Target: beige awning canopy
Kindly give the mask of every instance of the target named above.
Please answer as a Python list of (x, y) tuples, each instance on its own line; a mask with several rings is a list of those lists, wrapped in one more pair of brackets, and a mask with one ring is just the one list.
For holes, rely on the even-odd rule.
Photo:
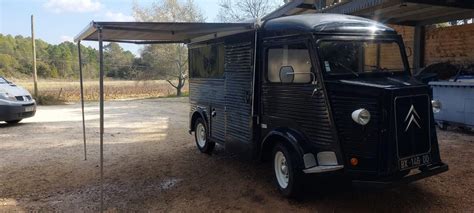
[(151, 43), (189, 43), (193, 39), (198, 38), (203, 36), (214, 35), (225, 33), (239, 32), (252, 30), (254, 26), (254, 23), (205, 23), (155, 22), (95, 22), (93, 21), (79, 34), (74, 38), (75, 42), (83, 40), (94, 41), (98, 41), (99, 30), (102, 30), (102, 37), (103, 41), (133, 43), (142, 44)]

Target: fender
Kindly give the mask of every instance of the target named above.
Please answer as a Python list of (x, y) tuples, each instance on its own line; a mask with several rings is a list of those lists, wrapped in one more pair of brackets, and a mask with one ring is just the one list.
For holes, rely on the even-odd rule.
[(190, 121), (189, 125), (189, 133), (191, 134), (194, 130), (195, 122), (199, 116), (204, 120), (207, 129), (209, 123), (208, 120), (207, 111), (205, 107), (198, 106), (195, 108), (197, 109), (192, 112), (191, 113)]
[(270, 149), (275, 141), (276, 140), (280, 140), (286, 144), (293, 148), (297, 155), (297, 164), (299, 168), (304, 168), (304, 163), (303, 159), (305, 142), (306, 140), (304, 136), (299, 132), (292, 129), (286, 128), (277, 128), (270, 131), (264, 138), (261, 146), (260, 153), (261, 158), (264, 158), (265, 153), (271, 153)]

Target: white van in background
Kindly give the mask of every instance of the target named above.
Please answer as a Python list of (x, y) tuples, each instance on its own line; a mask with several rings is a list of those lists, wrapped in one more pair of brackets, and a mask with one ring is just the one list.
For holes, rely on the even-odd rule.
[(4, 121), (8, 123), (19, 123), (22, 119), (31, 117), (35, 115), (36, 109), (36, 102), (28, 91), (20, 87), (0, 76), (0, 121)]

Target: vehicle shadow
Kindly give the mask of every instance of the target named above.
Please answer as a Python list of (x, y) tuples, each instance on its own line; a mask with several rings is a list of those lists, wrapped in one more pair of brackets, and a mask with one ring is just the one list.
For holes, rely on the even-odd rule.
[(342, 212), (384, 212), (388, 211), (403, 212), (423, 211), (430, 207), (437, 196), (424, 189), (416, 184), (412, 184), (400, 185), (393, 188), (388, 188), (362, 187), (352, 186), (350, 182), (341, 178), (328, 179), (320, 180), (312, 184), (307, 184), (300, 199), (292, 201), (300, 204), (311, 205), (316, 204), (316, 208), (321, 211)]
[[(300, 199), (287, 199), (280, 195), (272, 181), (273, 173), (269, 163), (251, 163), (225, 151), (222, 146), (217, 146), (215, 151), (210, 155), (199, 153), (193, 145), (176, 146), (183, 141), (177, 141), (173, 144), (161, 146), (154, 140), (137, 143), (106, 143), (106, 158), (104, 179), (105, 209), (142, 211), (146, 209), (150, 211), (170, 211), (174, 209), (204, 211), (214, 205), (216, 211), (234, 210), (247, 212), (270, 211), (284, 212), (304, 209), (321, 212), (409, 212), (428, 211), (434, 199), (439, 202), (438, 195), (425, 191), (423, 185), (410, 184), (391, 189), (355, 188), (343, 180), (335, 178), (324, 179), (314, 178), (307, 180)], [(19, 199), (18, 205), (27, 209), (44, 208), (44, 210), (66, 210), (91, 211), (99, 208), (100, 192), (98, 165), (98, 149), (90, 149), (88, 161), (79, 160), (82, 145), (78, 144), (68, 148), (62, 147), (48, 148), (48, 153), (59, 153), (68, 151), (67, 158), (50, 157), (52, 160), (44, 160), (32, 168), (12, 166), (4, 168), (7, 172), (0, 180), (4, 185), (4, 196)], [(33, 183), (45, 182), (44, 176), (48, 178), (46, 184), (39, 187)], [(121, 153), (113, 156), (112, 153)], [(41, 205), (37, 206), (37, 200)]]
[(20, 126), (27, 125), (27, 123), (21, 123), (11, 124), (4, 122), (0, 122), (0, 128), (11, 128)]
[[(251, 163), (236, 156), (225, 152), (223, 148), (217, 148), (213, 154), (212, 159), (217, 158), (221, 162), (215, 162), (223, 167), (229, 167), (237, 173), (242, 175), (251, 182), (249, 189), (241, 191), (241, 196), (244, 196), (253, 203), (266, 205), (277, 204), (283, 209), (287, 208), (291, 209), (303, 207), (322, 212), (398, 212), (429, 211), (433, 206), (433, 201), (439, 202), (435, 205), (440, 205), (440, 195), (432, 193), (433, 192), (424, 188), (429, 186), (424, 184), (414, 183), (398, 185), (391, 188), (363, 187), (352, 185), (351, 181), (342, 176), (334, 176), (319, 177), (315, 175), (307, 176), (305, 179), (302, 192), (298, 198), (284, 198), (277, 190), (273, 179), (273, 173), (271, 167), (271, 162), (257, 163)], [(227, 182), (231, 178), (227, 177)], [(215, 178), (215, 183), (219, 182)]]

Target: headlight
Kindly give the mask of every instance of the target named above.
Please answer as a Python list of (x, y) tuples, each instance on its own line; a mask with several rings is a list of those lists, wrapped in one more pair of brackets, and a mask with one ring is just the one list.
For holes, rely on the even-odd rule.
[(439, 113), (441, 109), (441, 102), (438, 100), (433, 100), (431, 101), (432, 107), (432, 109), (434, 113)]
[(362, 108), (354, 111), (351, 116), (354, 121), (355, 122), (361, 125), (365, 125), (369, 123), (371, 117), (370, 112), (365, 109)]
[(0, 92), (0, 99), (12, 101), (17, 101), (16, 97), (8, 93), (4, 92)]

